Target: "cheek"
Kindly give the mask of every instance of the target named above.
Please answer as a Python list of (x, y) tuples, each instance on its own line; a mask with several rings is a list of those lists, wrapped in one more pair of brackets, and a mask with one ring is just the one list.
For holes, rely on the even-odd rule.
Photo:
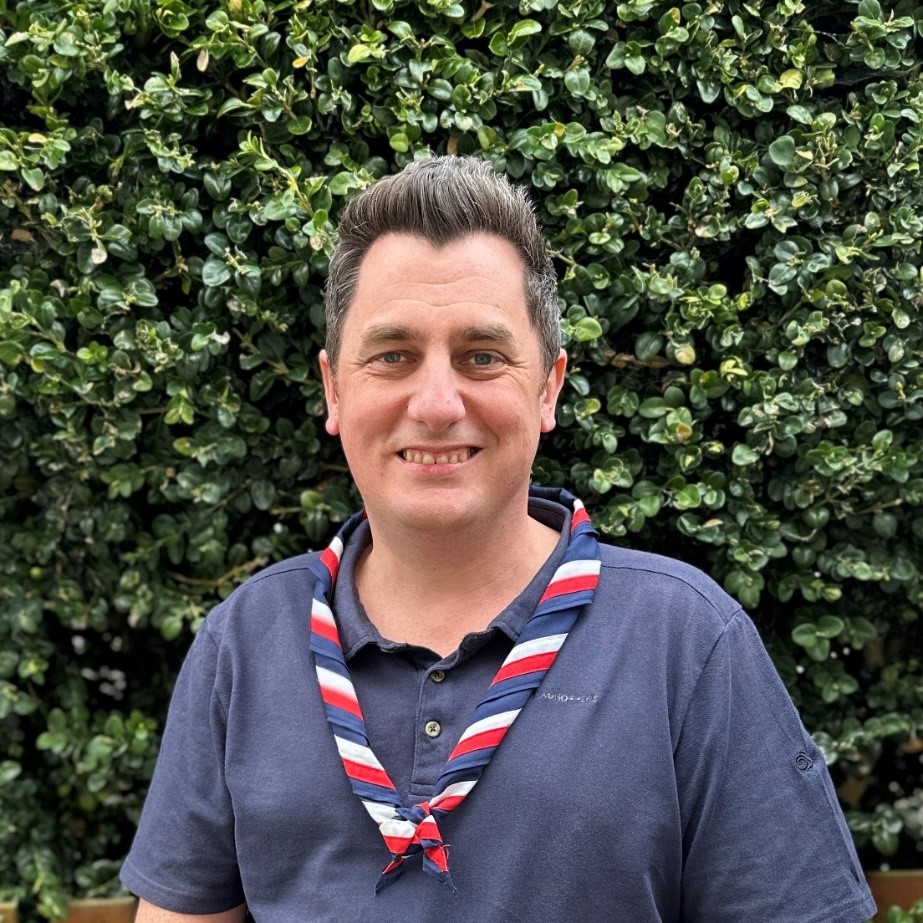
[(377, 463), (382, 443), (388, 440), (396, 430), (399, 414), (395, 410), (393, 402), (384, 400), (379, 388), (377, 393), (366, 391), (360, 394), (350, 394), (347, 400), (341, 400), (338, 413), (339, 436), (344, 449), (352, 464), (359, 464), (366, 467)]
[(498, 395), (478, 403), (477, 412), (501, 442), (519, 445), (524, 450), (537, 445), (542, 425), (542, 412), (539, 400), (532, 394), (522, 394), (504, 399)]

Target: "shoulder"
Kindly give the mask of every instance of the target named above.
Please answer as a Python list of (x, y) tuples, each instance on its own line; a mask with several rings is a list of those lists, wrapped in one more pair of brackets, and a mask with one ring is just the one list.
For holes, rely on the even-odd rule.
[(202, 629), (219, 647), (231, 636), (237, 637), (263, 633), (293, 619), (301, 619), (309, 608), (314, 589), (315, 576), (311, 566), (320, 558), (320, 552), (310, 552), (277, 562), (254, 575), (238, 587), (209, 613)]
[(302, 554), (285, 559), (267, 567), (255, 574), (237, 588), (229, 599), (235, 596), (246, 596), (254, 593), (273, 592), (286, 589), (292, 584), (301, 585), (306, 578), (313, 584), (314, 579), (312, 567), (320, 558), (321, 551)]
[(614, 644), (632, 654), (627, 668), (661, 676), (667, 685), (672, 685), (677, 677), (693, 678), (706, 664), (715, 649), (741, 619), (747, 620), (739, 604), (698, 568), (668, 557), (600, 544), (601, 565), (600, 580), (593, 602), (588, 628), (598, 645)]
[(727, 594), (712, 578), (696, 567), (675, 559), (650, 553), (601, 544), (601, 586), (607, 594), (615, 594), (624, 599), (629, 599), (648, 616), (669, 611), (686, 614), (694, 611), (698, 616), (714, 622), (716, 626), (724, 627), (742, 611), (739, 603)]

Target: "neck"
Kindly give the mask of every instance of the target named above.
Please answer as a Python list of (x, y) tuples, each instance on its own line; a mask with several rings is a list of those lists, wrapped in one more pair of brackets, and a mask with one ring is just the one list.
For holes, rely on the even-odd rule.
[(553, 550), (560, 534), (526, 515), (521, 519), (505, 520), (505, 528), (483, 526), (436, 535), (394, 535), (369, 519), (374, 542), (357, 566), (355, 578), (359, 596), (369, 616), (383, 636), (392, 640), (423, 646), (443, 656), (455, 651), (464, 635), (482, 630), (523, 591)]

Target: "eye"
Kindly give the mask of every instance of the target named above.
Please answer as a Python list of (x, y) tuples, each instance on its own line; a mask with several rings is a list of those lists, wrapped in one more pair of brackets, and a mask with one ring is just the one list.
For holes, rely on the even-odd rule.
[(490, 369), (495, 367), (501, 363), (500, 357), (490, 352), (478, 352), (470, 355), (467, 360), (471, 365), (479, 369)]
[(377, 357), (377, 361), (387, 365), (395, 365), (400, 363), (404, 357), (400, 352), (392, 351), (381, 354)]

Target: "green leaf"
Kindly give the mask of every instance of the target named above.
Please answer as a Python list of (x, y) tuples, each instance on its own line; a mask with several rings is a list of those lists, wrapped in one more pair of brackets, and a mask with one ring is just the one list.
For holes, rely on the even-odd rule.
[(736, 465), (742, 467), (747, 467), (756, 463), (760, 458), (759, 454), (748, 446), (743, 444), (737, 444), (732, 451), (732, 462)]
[(897, 535), (898, 527), (898, 519), (893, 513), (883, 512), (877, 512), (873, 518), (873, 528), (876, 534), (885, 539), (889, 539), (893, 538)]
[(245, 108), (246, 104), (242, 99), (232, 96), (225, 100), (216, 112), (216, 116), (220, 117), (230, 112), (243, 108)]
[(289, 133), (295, 136), (300, 136), (308, 133), (311, 129), (313, 125), (311, 117), (307, 115), (303, 115), (292, 118), (288, 118), (285, 123)]
[(503, 57), (507, 55), (509, 51), (509, 45), (506, 35), (500, 32), (496, 32), (492, 37), (488, 46), (491, 53), (498, 57)]
[(5, 760), (0, 763), (0, 786), (7, 784), (11, 782), (20, 776), (22, 768), (20, 764), (12, 760)]
[(571, 329), (571, 334), (573, 338), (579, 342), (588, 342), (597, 339), (602, 335), (603, 331), (602, 327), (595, 318), (585, 317), (578, 321)]
[(873, 449), (879, 452), (884, 452), (893, 444), (893, 431), (886, 429), (876, 432), (871, 441)]
[(387, 27), (390, 32), (403, 42), (411, 42), (415, 37), (415, 33), (413, 28), (409, 22), (397, 20), (389, 23)]
[(858, 15), (871, 20), (881, 21), (883, 15), (881, 6), (878, 0), (860, 0), (858, 7)]
[(333, 195), (342, 196), (346, 194), (357, 187), (358, 183), (356, 176), (349, 172), (343, 171), (334, 175), (329, 182), (329, 187), (330, 191)]
[(646, 59), (640, 54), (630, 54), (625, 57), (625, 67), (633, 74), (637, 76), (643, 74), (646, 69)]
[(784, 168), (791, 166), (794, 161), (796, 148), (795, 141), (791, 136), (783, 135), (769, 145), (768, 152), (770, 158), (775, 165)]
[(28, 186), (35, 191), (39, 191), (44, 187), (46, 178), (44, 172), (39, 168), (23, 168), (21, 174)]
[(399, 152), (407, 152), (410, 148), (410, 141), (406, 133), (401, 130), (390, 135), (389, 139), (389, 143), (392, 148)]
[(356, 64), (368, 60), (372, 55), (372, 50), (368, 45), (360, 43), (352, 46), (347, 55), (347, 62), (350, 64)]
[(223, 261), (210, 256), (202, 268), (202, 279), (206, 286), (213, 287), (219, 286), (227, 282), (232, 277), (232, 271)]
[(16, 366), (25, 356), (25, 352), (20, 344), (14, 341), (0, 341), (0, 362), (10, 366)]
[(701, 503), (701, 492), (698, 486), (689, 484), (674, 493), (673, 502), (674, 506), (678, 509), (684, 510), (698, 507)]
[(825, 615), (820, 618), (816, 624), (816, 633), (821, 636), (827, 638), (834, 638), (841, 634), (845, 628), (845, 622), (840, 617), (831, 615)]
[(660, 354), (665, 344), (664, 338), (659, 334), (651, 332), (645, 332), (640, 335), (636, 341), (634, 351), (637, 358), (642, 361), (646, 361)]
[(529, 36), (536, 34), (542, 31), (542, 26), (538, 21), (531, 19), (524, 19), (516, 23), (510, 30), (508, 34), (508, 40), (511, 45), (524, 40)]
[(271, 482), (264, 480), (255, 482), (251, 487), (250, 493), (256, 508), (263, 511), (268, 510), (271, 506), (275, 497), (276, 491), (274, 486)]
[(637, 393), (627, 388), (617, 385), (608, 391), (607, 400), (607, 410), (610, 414), (630, 417), (634, 415), (638, 410), (640, 402)]
[(566, 71), (564, 79), (565, 85), (570, 92), (575, 95), (580, 96), (584, 95), (590, 87), (590, 77), (586, 69), (582, 69)]
[(174, 640), (179, 636), (183, 628), (183, 623), (181, 618), (177, 616), (170, 616), (163, 621), (160, 628), (161, 633), (164, 639), (169, 641)]
[(203, 183), (210, 196), (216, 201), (223, 201), (228, 197), (231, 187), (231, 181), (230, 177), (225, 175), (211, 172), (205, 172), (203, 176)]
[(791, 633), (791, 637), (799, 646), (806, 647), (812, 646), (816, 642), (817, 635), (814, 624), (809, 622), (794, 628)]
[(641, 417), (649, 419), (656, 419), (669, 413), (672, 408), (661, 398), (653, 397), (645, 400), (640, 404), (638, 411)]

